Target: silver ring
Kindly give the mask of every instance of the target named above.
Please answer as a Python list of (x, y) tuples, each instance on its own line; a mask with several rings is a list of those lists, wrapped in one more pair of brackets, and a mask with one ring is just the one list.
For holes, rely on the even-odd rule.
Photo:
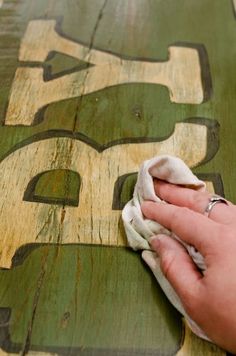
[(218, 203), (222, 203), (228, 205), (228, 204), (227, 200), (222, 197), (217, 195), (213, 195), (209, 200), (209, 202), (205, 210), (204, 214), (208, 217), (210, 213), (214, 206)]

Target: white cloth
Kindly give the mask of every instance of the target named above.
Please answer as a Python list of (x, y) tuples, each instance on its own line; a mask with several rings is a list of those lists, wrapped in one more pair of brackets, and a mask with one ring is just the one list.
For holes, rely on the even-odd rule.
[(164, 155), (155, 157), (143, 163), (138, 174), (138, 178), (136, 183), (132, 200), (127, 203), (123, 210), (122, 215), (124, 225), (129, 245), (135, 250), (143, 249), (142, 257), (151, 269), (161, 287), (169, 300), (186, 319), (190, 327), (195, 334), (202, 338), (209, 340), (205, 334), (193, 320), (187, 315), (179, 298), (170, 284), (161, 271), (159, 259), (156, 254), (150, 251), (150, 247), (148, 242), (151, 237), (157, 234), (162, 233), (166, 234), (180, 241), (185, 247), (195, 263), (200, 269), (204, 271), (206, 267), (202, 255), (196, 251), (194, 247), (186, 244), (175, 235), (156, 222), (145, 218), (142, 214), (140, 204), (145, 200), (150, 200), (156, 202), (162, 201), (156, 194), (154, 189), (153, 178), (157, 178), (171, 183), (190, 187), (200, 191), (205, 191), (205, 183), (199, 180), (191, 171), (181, 159), (172, 156)]

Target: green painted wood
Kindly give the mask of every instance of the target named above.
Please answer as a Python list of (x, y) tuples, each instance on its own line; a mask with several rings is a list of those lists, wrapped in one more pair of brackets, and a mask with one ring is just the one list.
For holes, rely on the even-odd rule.
[[(0, 283), (1, 293), (1, 307), (10, 308), (11, 312), (9, 321), (2, 332), (2, 337), (10, 335), (10, 340), (6, 340), (5, 348), (8, 352), (21, 351), (23, 347), (25, 353), (29, 347), (34, 350), (42, 350), (69, 354), (71, 349), (76, 353), (79, 349), (83, 349), (85, 353), (104, 351), (104, 354), (118, 354), (123, 351), (129, 354), (141, 352), (148, 354), (159, 351), (164, 354), (171, 355), (176, 351), (176, 342), (181, 336), (181, 323), (176, 311), (169, 304), (147, 269), (140, 261), (139, 256), (135, 253), (123, 248), (116, 248), (88, 246), (77, 246), (53, 247), (44, 246), (34, 251), (29, 254), (29, 250), (22, 249), (15, 260), (16, 267), (9, 271), (2, 271)], [(6, 315), (6, 309), (1, 309), (0, 314)], [(163, 330), (159, 334), (156, 330)]]
[(81, 180), (77, 172), (66, 170), (61, 170), (57, 170), (45, 172), (35, 178), (34, 183), (31, 185), (30, 190), (25, 196), (25, 200), (42, 202), (43, 203), (59, 204), (73, 206), (78, 206), (79, 202), (79, 193), (81, 185)]
[[(235, 57), (236, 53), (236, 21), (230, 0), (153, 0), (121, 1), (109, 0), (105, 2), (101, 0), (56, 0), (5, 0), (0, 12), (0, 122), (0, 155), (1, 159), (25, 142), (29, 143), (61, 130), (73, 136), (79, 135), (101, 149), (112, 143), (128, 139), (152, 138), (161, 141), (173, 132), (174, 124), (190, 118), (197, 123), (199, 117), (210, 127), (216, 119), (220, 125), (220, 145), (217, 153), (217, 147), (211, 147), (216, 130), (209, 139), (209, 160), (194, 170), (199, 173), (219, 173), (223, 181), (226, 196), (236, 203), (236, 191), (235, 187), (236, 169), (233, 159), (235, 155), (236, 79)], [(0, 299), (1, 315), (0, 336), (1, 346), (4, 350), (17, 353), (29, 350), (48, 351), (76, 355), (80, 349), (81, 354), (90, 355), (95, 354), (116, 355), (120, 354), (133, 355), (173, 355), (180, 348), (182, 332), (180, 317), (168, 303), (149, 272), (140, 261), (140, 256), (121, 248), (74, 246), (46, 246), (33, 251), (31, 247), (19, 252), (14, 261), (18, 266), (9, 271), (1, 270), (0, 275)], [(29, 21), (36, 18), (58, 19), (60, 31), (68, 37), (84, 44), (130, 58), (161, 60), (166, 60), (168, 46), (176, 42), (188, 45), (204, 44), (209, 60), (213, 89), (210, 99), (201, 105), (172, 104), (166, 87), (148, 84), (128, 84), (105, 89), (89, 95), (56, 103), (43, 110), (32, 127), (4, 127), (5, 114), (15, 70), (19, 66), (18, 53), (20, 42)], [(56, 198), (76, 196), (76, 184), (65, 184), (65, 176), (45, 177), (37, 187), (37, 195)], [(45, 71), (49, 77), (79, 70), (88, 65), (57, 53), (45, 62)], [(130, 197), (133, 177), (122, 190), (121, 205)]]
[[(230, 179), (234, 180), (234, 174), (228, 167), (226, 158), (228, 154), (228, 145), (233, 151), (235, 131), (234, 122), (235, 102), (234, 98), (235, 86), (234, 80), (235, 72), (234, 60), (235, 48), (232, 44), (235, 40), (235, 19), (230, 0), (215, 1), (213, 5), (211, 0), (201, 2), (189, 1), (187, 6), (184, 0), (180, 3), (170, 1), (160, 2), (153, 1), (146, 5), (145, 19), (152, 13), (156, 21), (144, 21), (140, 26), (140, 19), (144, 5), (141, 1), (137, 3), (132, 27), (129, 31), (129, 37), (123, 35), (127, 25), (129, 5), (119, 6), (112, 1), (108, 2), (106, 13), (100, 21), (99, 29), (94, 39), (94, 46), (126, 56), (131, 56), (145, 58), (153, 58), (162, 60), (166, 58), (168, 45), (177, 42), (186, 42), (190, 44), (204, 44), (208, 54), (213, 84), (213, 92), (212, 99), (201, 105), (186, 105), (170, 103), (167, 93), (167, 89), (160, 86), (131, 84), (107, 89), (99, 93), (94, 93), (83, 98), (83, 106), (80, 110), (77, 130), (101, 144), (125, 137), (165, 137), (172, 131), (174, 122), (181, 121), (189, 117), (204, 117), (217, 120), (221, 125), (221, 144), (220, 151), (214, 159), (205, 166), (198, 170), (203, 172), (216, 171), (221, 173), (224, 181), (227, 195), (230, 199), (235, 200), (235, 194), (230, 183)], [(3, 120), (13, 76), (17, 65), (17, 51), (28, 20), (35, 14), (39, 17), (50, 18), (63, 15), (62, 30), (68, 36), (87, 44), (90, 38), (93, 26), (92, 18), (96, 17), (101, 2), (97, 1), (91, 16), (86, 13), (93, 5), (80, 1), (78, 6), (63, 5), (59, 2), (47, 6), (42, 2), (29, 6), (27, 1), (18, 3), (13, 1), (7, 7), (8, 1), (1, 11), (2, 27), (15, 13), (20, 14), (21, 18), (12, 30), (1, 36), (1, 48), (5, 55), (0, 60), (1, 90), (1, 116)], [(42, 132), (48, 129), (70, 129), (73, 123), (76, 100), (72, 100), (65, 103), (60, 103), (50, 106), (47, 111), (44, 122), (33, 128), (19, 128), (15, 134), (15, 128), (1, 128), (2, 143), (0, 152), (4, 153), (16, 143), (38, 132)], [(115, 12), (122, 21), (112, 21), (110, 15)], [(97, 130), (98, 123), (104, 130)], [(142, 114), (136, 116), (136, 110)], [(104, 29), (110, 27), (110, 32)], [(143, 32), (147, 36), (140, 36)], [(78, 26), (73, 26), (76, 21)], [(197, 26), (200, 21), (202, 26)], [(16, 20), (12, 19), (13, 25)]]

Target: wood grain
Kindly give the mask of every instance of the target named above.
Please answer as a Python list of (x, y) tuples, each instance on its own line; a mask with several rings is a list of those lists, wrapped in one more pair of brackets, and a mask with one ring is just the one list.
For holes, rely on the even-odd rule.
[[(133, 356), (145, 353), (149, 356), (160, 352), (170, 356), (177, 352), (181, 339), (181, 319), (176, 311), (169, 303), (151, 274), (141, 261), (141, 257), (136, 253), (124, 248), (110, 247), (100, 247), (85, 245), (57, 246), (52, 248), (47, 244), (38, 249), (33, 249), (30, 254), (22, 251), (15, 262), (19, 264), (5, 273), (5, 277), (0, 280), (0, 286), (2, 293), (1, 304), (10, 307), (11, 313), (9, 323), (5, 320), (5, 328), (1, 329), (0, 340), (4, 334), (11, 338), (4, 338), (3, 346), (5, 351), (26, 354), (30, 351), (36, 351), (63, 354), (79, 354), (83, 351), (84, 355), (120, 355)], [(124, 338), (123, 327), (129, 331)], [(24, 276), (20, 284), (13, 283)], [(3, 322), (2, 311), (0, 309), (0, 317)], [(8, 289), (12, 284), (12, 291)], [(35, 278), (31, 278), (32, 272)]]
[[(31, 214), (24, 213), (25, 205), (34, 206), (33, 211), (42, 211), (41, 217), (37, 216), (41, 228), (46, 216), (45, 210), (53, 206), (48, 236), (45, 228), (41, 237), (47, 246), (35, 243), (22, 246), (24, 242), (35, 240), (35, 235), (18, 240), (22, 232), (16, 231), (16, 235), (8, 235), (7, 248), (16, 236), (15, 249), (21, 246), (13, 258), (13, 269), (0, 271), (0, 311), (9, 308), (9, 329), (1, 327), (1, 346), (5, 353), (14, 354), (76, 354), (80, 346), (89, 345), (90, 349), (82, 352), (101, 356), (101, 348), (106, 346), (105, 355), (141, 355), (176, 354), (181, 347), (181, 327), (180, 318), (168, 303), (163, 304), (163, 297), (155, 282), (147, 282), (151, 276), (136, 256), (136, 263), (127, 255), (125, 247), (105, 247), (101, 244), (90, 246), (71, 242), (72, 246), (61, 243), (67, 232), (74, 229), (66, 214), (62, 213), (65, 199), (71, 197), (72, 183), (68, 177), (65, 184), (56, 183), (58, 195), (62, 200), (60, 205), (45, 203), (45, 198), (50, 198), (51, 185), (44, 181), (40, 187), (41, 197), (33, 195), (36, 201), (27, 201), (26, 190), (41, 169), (63, 167), (70, 168), (68, 149), (69, 140), (82, 143), (81, 152), (86, 153), (85, 162), (89, 162), (90, 156), (104, 167), (108, 166), (102, 160), (109, 157), (114, 159), (109, 165), (113, 179), (120, 177), (118, 170), (119, 155), (103, 155), (106, 150), (119, 145), (166, 141), (172, 135), (177, 124), (186, 124), (185, 119), (194, 118), (196, 132), (199, 126), (206, 125), (208, 130), (205, 158), (194, 168), (194, 173), (217, 174), (222, 178), (226, 197), (236, 202), (236, 171), (234, 163), (236, 126), (235, 80), (236, 76), (235, 53), (236, 33), (232, 2), (219, 0), (139, 1), (70, 0), (66, 2), (50, 0), (5, 0), (0, 12), (0, 119), (5, 125), (0, 127), (0, 150), (1, 164), (13, 157), (15, 166), (8, 166), (10, 179), (5, 179), (6, 187), (15, 182), (11, 193), (8, 188), (3, 196), (4, 208), (8, 213), (6, 225), (11, 223), (13, 230), (17, 226), (30, 225)], [(202, 103), (176, 103), (170, 95), (170, 87), (155, 82), (152, 68), (148, 73), (152, 77), (150, 82), (130, 82), (130, 78), (137, 78), (137, 68), (147, 71), (145, 64), (169, 65), (168, 48), (192, 50), (198, 57), (198, 78), (201, 70), (201, 95), (205, 96)], [(119, 72), (129, 76), (127, 82), (102, 88), (78, 97), (67, 97), (73, 88), (63, 89), (69, 78), (86, 82), (81, 73), (112, 64), (115, 59), (115, 81)], [(51, 140), (64, 141), (66, 149), (60, 160), (55, 156), (55, 163), (37, 164), (37, 154), (34, 150), (40, 139), (45, 143)], [(221, 351), (194, 337), (187, 331), (181, 353), (187, 355), (213, 356)], [(180, 138), (183, 152), (194, 146), (189, 162), (194, 162), (203, 142), (196, 143), (190, 131)], [(20, 69), (25, 77), (29, 90), (33, 89), (31, 97), (28, 91), (25, 96), (18, 94), (9, 101)], [(13, 112), (30, 113), (31, 117), (22, 115), (7, 124), (6, 113), (12, 105)], [(108, 215), (102, 217), (101, 226), (105, 227), (113, 212), (115, 224), (120, 213), (109, 206)], [(82, 171), (75, 173), (83, 177), (93, 170), (97, 180), (101, 179), (95, 166), (86, 168), (81, 162)], [(35, 86), (28, 75), (28, 70), (42, 70)], [(41, 26), (32, 34), (37, 44), (25, 42), (30, 39), (29, 27), (37, 23)], [(24, 222), (13, 217), (21, 214), (11, 203), (17, 197), (16, 203), (23, 209)], [(215, 119), (220, 123), (220, 142), (216, 130), (209, 130)], [(84, 196), (81, 184), (78, 207), (68, 206), (74, 212), (78, 211)], [(106, 203), (114, 193), (110, 187), (111, 181), (106, 177), (109, 193), (105, 192)], [(116, 259), (115, 266), (108, 282), (105, 273)], [(121, 279), (121, 270), (134, 278), (125, 283), (125, 278)], [(90, 232), (86, 237), (97, 239), (98, 232)], [(23, 76), (17, 85), (25, 92)], [(179, 140), (174, 140), (172, 153), (177, 149)], [(45, 26), (53, 21), (55, 26), (45, 31)], [(37, 42), (41, 34), (46, 38), (43, 44)], [(108, 70), (100, 82), (104, 82), (112, 69)], [(124, 73), (117, 60), (125, 62)], [(169, 73), (167, 77), (174, 83), (174, 73)], [(128, 197), (128, 186), (124, 185), (124, 196)], [(60, 216), (63, 221), (63, 229), (59, 229)], [(107, 241), (108, 233), (101, 236), (103, 241)], [(35, 156), (28, 154), (32, 146)], [(93, 277), (91, 271), (92, 266), (97, 274)], [(97, 63), (90, 62), (89, 53)], [(55, 244), (47, 242), (49, 238), (53, 241), (59, 241)], [(44, 97), (43, 89), (47, 91), (48, 98)], [(93, 211), (93, 218), (101, 216)], [(98, 191), (98, 187), (93, 187), (93, 194)], [(43, 163), (46, 159), (46, 155), (40, 157)], [(189, 84), (197, 82), (195, 76)], [(113, 228), (109, 240), (113, 241)], [(79, 264), (77, 260), (78, 255), (83, 263)], [(113, 291), (118, 291), (115, 301)], [(78, 82), (74, 86), (78, 93)], [(20, 58), (24, 53), (26, 60)], [(181, 74), (185, 85), (183, 70)], [(122, 169), (125, 174), (130, 170)], [(67, 318), (69, 309), (71, 317)], [(105, 191), (104, 186), (99, 194)]]
[(19, 60), (26, 62), (42, 62), (46, 60), (50, 52), (54, 51), (63, 53), (93, 65), (93, 67), (49, 81), (45, 81), (43, 69), (26, 67), (17, 69), (12, 87), (5, 123), (7, 125), (31, 125), (38, 111), (51, 103), (88, 94), (112, 86), (131, 83), (145, 83), (166, 85), (169, 89), (171, 102), (182, 103), (200, 104), (204, 98), (204, 91), (201, 73), (201, 63), (197, 49), (177, 46), (169, 46), (169, 60), (165, 62), (154, 62), (127, 60), (111, 54), (86, 47), (62, 37), (55, 31), (56, 21), (35, 20), (30, 23), (21, 44)]
[[(0, 168), (3, 173), (0, 179), (0, 193), (2, 198), (0, 214), (1, 225), (0, 230), (1, 255), (0, 266), (6, 268), (10, 268), (12, 258), (19, 247), (28, 243), (83, 243), (122, 246), (126, 244), (126, 240), (119, 227), (120, 211), (112, 211), (114, 189), (116, 180), (122, 175), (138, 171), (142, 162), (158, 154), (172, 154), (180, 157), (190, 166), (195, 166), (205, 158), (207, 150), (207, 137), (208, 131), (206, 126), (187, 123), (178, 123), (174, 132), (167, 140), (160, 142), (136, 143), (116, 145), (99, 152), (84, 142), (67, 138), (54, 138), (42, 140), (23, 147), (13, 152), (1, 162)], [(23, 198), (33, 179), (40, 174), (55, 169), (64, 169), (76, 172), (81, 176), (81, 187), (78, 208), (66, 206), (54, 205), (25, 201)], [(190, 137), (193, 141), (190, 146), (186, 137)]]

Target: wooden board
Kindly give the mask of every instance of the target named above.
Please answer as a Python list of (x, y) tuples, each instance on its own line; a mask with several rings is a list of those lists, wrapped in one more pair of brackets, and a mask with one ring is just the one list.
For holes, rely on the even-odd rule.
[(236, 34), (235, 1), (223, 0), (153, 0), (149, 1), (81, 0), (5, 0), (0, 3), (0, 189), (0, 355), (135, 355), (222, 356), (226, 353), (213, 345), (199, 339), (192, 334), (169, 303), (138, 254), (128, 248), (120, 217), (122, 207), (131, 197), (138, 169), (143, 160), (162, 153), (174, 154), (184, 159), (199, 177), (207, 181), (210, 188), (236, 202), (234, 153), (236, 128), (235, 75)]

